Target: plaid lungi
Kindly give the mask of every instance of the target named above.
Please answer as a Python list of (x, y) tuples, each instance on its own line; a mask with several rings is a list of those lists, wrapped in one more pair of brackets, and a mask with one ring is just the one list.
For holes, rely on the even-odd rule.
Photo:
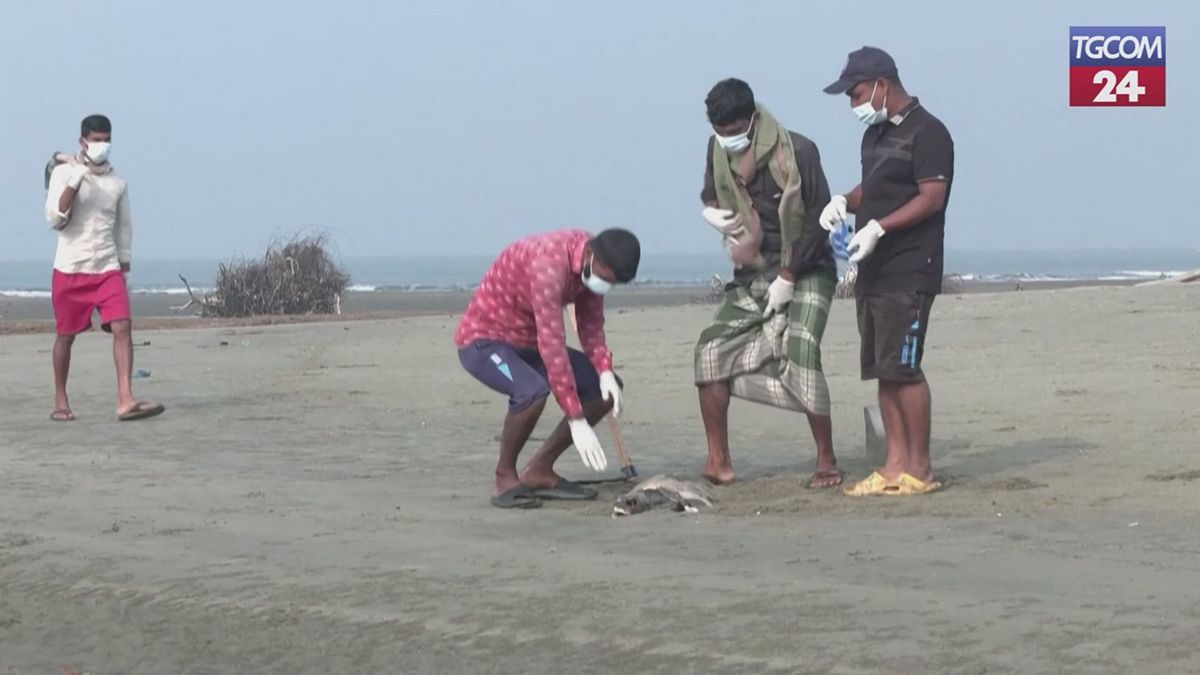
[(824, 415), (830, 414), (830, 397), (821, 362), (820, 345), (837, 282), (835, 272), (822, 269), (797, 278), (792, 302), (785, 313), (779, 313), (764, 322), (763, 316), (770, 279), (760, 274), (748, 286), (740, 285), (728, 287), (722, 304), (715, 314), (714, 323), (702, 332), (695, 353), (695, 380), (698, 385), (724, 381), (729, 383), (732, 396), (781, 408)]

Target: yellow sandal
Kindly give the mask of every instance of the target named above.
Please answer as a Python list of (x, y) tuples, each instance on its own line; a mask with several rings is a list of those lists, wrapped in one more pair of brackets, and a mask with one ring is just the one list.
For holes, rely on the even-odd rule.
[(879, 472), (874, 472), (865, 479), (843, 489), (843, 493), (847, 496), (854, 497), (886, 495), (899, 494), (906, 486), (896, 483), (889, 483)]
[(898, 484), (909, 489), (911, 494), (929, 494), (937, 491), (942, 488), (942, 483), (932, 480), (929, 482), (922, 481), (907, 473), (902, 473), (898, 479)]

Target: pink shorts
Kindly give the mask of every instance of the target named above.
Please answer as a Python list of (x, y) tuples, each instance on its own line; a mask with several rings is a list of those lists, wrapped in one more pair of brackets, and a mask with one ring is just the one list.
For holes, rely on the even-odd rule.
[(70, 274), (54, 270), (52, 282), (52, 301), (56, 322), (57, 334), (62, 335), (75, 335), (92, 329), (92, 312), (99, 310), (102, 330), (111, 332), (110, 324), (115, 321), (131, 319), (130, 304), (124, 274), (119, 270), (95, 274), (80, 273)]

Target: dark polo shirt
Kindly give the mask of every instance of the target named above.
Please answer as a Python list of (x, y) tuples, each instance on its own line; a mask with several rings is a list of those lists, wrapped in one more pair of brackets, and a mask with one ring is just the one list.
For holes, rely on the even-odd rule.
[[(930, 180), (941, 180), (947, 182), (947, 207), (953, 176), (954, 151), (952, 138), (943, 123), (927, 111), (914, 96), (911, 104), (884, 122), (868, 127), (862, 139), (862, 202), (855, 216), (856, 227), (862, 228), (872, 219), (881, 219), (903, 206), (919, 193), (918, 183)], [(904, 230), (890, 231), (880, 239), (875, 250), (858, 264), (858, 276), (855, 286), (857, 295), (890, 291), (914, 291), (936, 294), (941, 292), (944, 264), (945, 208)]]
[[(786, 267), (797, 277), (820, 268), (837, 271), (827, 232), (818, 223), (821, 211), (830, 199), (829, 187), (821, 165), (817, 147), (810, 139), (789, 131), (801, 180), (801, 199), (805, 210), (803, 231), (798, 241), (793, 243), (792, 257)], [(763, 229), (763, 239), (760, 249), (768, 265), (766, 272), (769, 277), (776, 276), (781, 265), (780, 254), (782, 241), (779, 208), (782, 191), (773, 178), (769, 169), (763, 167), (759, 169), (746, 187)], [(710, 137), (701, 200), (708, 206), (718, 206), (713, 176), (712, 152), (715, 139)], [(734, 281), (743, 284), (749, 283), (759, 273), (751, 269), (735, 270)]]

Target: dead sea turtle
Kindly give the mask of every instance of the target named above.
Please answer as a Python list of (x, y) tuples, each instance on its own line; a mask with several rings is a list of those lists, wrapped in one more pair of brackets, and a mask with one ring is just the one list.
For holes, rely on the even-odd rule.
[(629, 516), (649, 510), (657, 506), (668, 505), (672, 511), (694, 513), (702, 507), (711, 507), (716, 500), (716, 495), (711, 485), (702, 480), (680, 479), (661, 474), (645, 480), (618, 498), (613, 510), (613, 517)]

